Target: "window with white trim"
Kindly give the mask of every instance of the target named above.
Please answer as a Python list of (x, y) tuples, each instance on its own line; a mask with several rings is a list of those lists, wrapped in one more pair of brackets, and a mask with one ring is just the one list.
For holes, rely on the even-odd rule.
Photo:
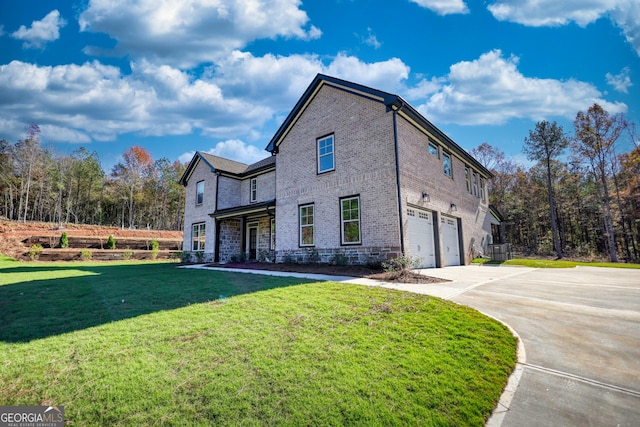
[(250, 202), (253, 203), (257, 201), (257, 178), (252, 178), (250, 181)]
[(480, 180), (480, 195), (481, 199), (483, 202), (486, 201), (486, 186), (485, 179), (481, 177)]
[(442, 156), (443, 160), (443, 170), (445, 175), (451, 178), (452, 178), (452, 167), (451, 158), (450, 154), (446, 153), (443, 152)]
[(204, 181), (200, 181), (196, 183), (196, 205), (201, 205), (203, 204), (204, 194)]
[(317, 162), (318, 174), (331, 171), (335, 170), (334, 145), (334, 138), (333, 134), (328, 136), (324, 137), (317, 140)]
[(192, 251), (204, 251), (205, 245), (205, 223), (199, 223), (197, 224), (193, 224), (192, 229)]
[(299, 207), (299, 226), (300, 228), (299, 233), (300, 237), (299, 246), (314, 246), (314, 207), (313, 203), (308, 205), (303, 205)]
[(361, 244), (360, 211), (360, 200), (359, 196), (351, 197), (340, 199), (341, 207), (341, 243), (345, 245), (350, 244)]

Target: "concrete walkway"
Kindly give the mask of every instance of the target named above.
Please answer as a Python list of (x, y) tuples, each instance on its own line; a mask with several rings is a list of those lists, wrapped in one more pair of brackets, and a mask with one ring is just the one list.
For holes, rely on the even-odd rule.
[[(503, 322), (514, 329), (527, 351), (519, 350), (520, 361), (489, 424), (493, 426), (640, 426), (640, 270), (581, 267), (570, 269), (535, 269), (523, 267), (473, 265), (424, 270), (423, 274), (452, 280), (446, 283), (422, 285), (381, 283), (371, 280), (332, 276), (310, 275), (296, 276), (322, 280), (329, 280), (383, 287), (436, 296), (475, 308)], [(260, 272), (266, 274), (291, 276), (295, 273)]]

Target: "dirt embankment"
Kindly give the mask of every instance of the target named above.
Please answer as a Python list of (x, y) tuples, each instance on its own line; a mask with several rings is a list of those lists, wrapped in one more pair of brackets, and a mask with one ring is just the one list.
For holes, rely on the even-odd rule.
[(182, 231), (127, 229), (95, 225), (73, 224), (63, 224), (39, 222), (22, 222), (0, 219), (0, 253), (12, 257), (19, 258), (30, 248), (23, 242), (33, 237), (47, 237), (57, 242), (63, 232), (66, 232), (68, 237), (97, 237), (107, 239), (111, 234), (116, 239), (135, 239), (182, 240)]

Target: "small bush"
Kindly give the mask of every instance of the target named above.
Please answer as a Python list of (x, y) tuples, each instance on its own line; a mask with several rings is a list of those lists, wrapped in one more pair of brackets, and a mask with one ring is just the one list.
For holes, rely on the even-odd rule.
[(158, 251), (159, 249), (159, 244), (158, 240), (154, 238), (155, 239), (151, 240), (151, 244), (150, 244), (152, 252), (153, 250)]
[(29, 258), (33, 261), (38, 260), (43, 250), (43, 246), (39, 244), (35, 244), (30, 247), (28, 253)]
[(398, 272), (405, 272), (417, 267), (420, 263), (421, 259), (420, 257), (403, 255), (401, 256), (382, 263), (382, 266), (385, 272), (389, 273)]
[(82, 249), (80, 253), (80, 256), (83, 261), (88, 261), (92, 259), (92, 253), (90, 250), (86, 249)]
[(268, 261), (270, 257), (270, 255), (269, 251), (265, 250), (259, 250), (257, 254), (257, 261), (263, 263)]
[(187, 263), (191, 262), (191, 253), (187, 251), (182, 251), (177, 253), (182, 263)]
[(311, 264), (317, 264), (320, 262), (321, 258), (319, 254), (317, 249), (313, 248), (308, 251), (307, 260), (307, 262)]
[(59, 247), (62, 248), (67, 248), (69, 247), (69, 243), (67, 233), (65, 232), (63, 232), (60, 238), (59, 243)]
[(124, 251), (123, 250), (122, 256), (124, 260), (130, 260), (134, 254), (134, 253), (132, 250), (128, 249)]
[(198, 263), (203, 263), (204, 261), (204, 252), (200, 251), (196, 251), (195, 254), (197, 262)]
[(344, 254), (341, 252), (335, 252), (330, 261), (331, 264), (339, 266), (343, 266), (348, 265), (348, 257)]
[(238, 262), (243, 263), (247, 261), (248, 257), (248, 255), (247, 254), (243, 252), (244, 253), (235, 254), (231, 255), (230, 259), (232, 263), (233, 262)]
[(295, 264), (297, 263), (297, 259), (294, 255), (289, 252), (286, 252), (283, 256), (283, 263), (288, 264)]
[(107, 249), (116, 249), (116, 242), (113, 236), (114, 235), (110, 235), (107, 241), (106, 246)]

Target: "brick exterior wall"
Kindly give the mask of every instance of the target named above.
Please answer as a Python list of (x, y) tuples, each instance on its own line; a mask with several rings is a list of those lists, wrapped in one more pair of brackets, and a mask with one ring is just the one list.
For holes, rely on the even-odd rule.
[[(257, 197), (255, 203), (273, 200), (276, 198), (276, 190), (275, 171), (272, 171), (256, 176), (257, 182)], [(248, 205), (251, 203), (250, 198), (250, 186), (251, 178), (247, 178), (242, 180), (240, 188), (240, 205)]]
[[(328, 86), (323, 86), (315, 96), (280, 145), (277, 160), (276, 186), (277, 190), (276, 205), (276, 258), (279, 263), (287, 256), (304, 257), (308, 249), (299, 247), (299, 205), (313, 202), (315, 211), (315, 247), (323, 262), (328, 262), (336, 251), (352, 254), (348, 256), (355, 262), (363, 263), (374, 254), (385, 256), (399, 253), (399, 237), (397, 191), (395, 172), (395, 156), (392, 115), (382, 103)], [(340, 197), (360, 195), (361, 233), (361, 245), (341, 246)], [(335, 171), (317, 175), (316, 138), (334, 134)]]
[[(205, 260), (210, 261), (213, 259), (212, 255), (214, 251), (215, 241), (215, 227), (214, 220), (208, 215), (215, 210), (216, 190), (216, 175), (212, 173), (210, 167), (202, 161), (199, 161), (192, 174), (186, 186), (186, 197), (184, 223), (185, 227), (183, 235), (183, 251), (188, 252), (192, 252), (192, 225), (198, 223), (205, 223)], [(205, 181), (203, 203), (200, 205), (196, 205), (196, 184), (200, 181)]]
[[(441, 227), (440, 219), (443, 214), (460, 219), (463, 248), (461, 264), (467, 264), (479, 253), (486, 252), (491, 234), (490, 215), (488, 204), (488, 194), (485, 187), (485, 201), (467, 192), (465, 178), (465, 162), (450, 151), (452, 161), (452, 179), (443, 173), (442, 152), (447, 147), (433, 135), (427, 135), (398, 114), (397, 126), (398, 130), (401, 184), (403, 211), (403, 222), (405, 237), (405, 248), (409, 248), (410, 236), (407, 232), (407, 222), (406, 212), (409, 205), (417, 206), (437, 213), (436, 224)], [(428, 152), (429, 138), (439, 146), (439, 159)], [(430, 196), (430, 202), (422, 201), (422, 192), (427, 192)], [(436, 261), (437, 265), (444, 266), (444, 261), (441, 255)], [(451, 202), (456, 205), (457, 211), (451, 211)], [(437, 253), (443, 254), (443, 248), (439, 247)]]

